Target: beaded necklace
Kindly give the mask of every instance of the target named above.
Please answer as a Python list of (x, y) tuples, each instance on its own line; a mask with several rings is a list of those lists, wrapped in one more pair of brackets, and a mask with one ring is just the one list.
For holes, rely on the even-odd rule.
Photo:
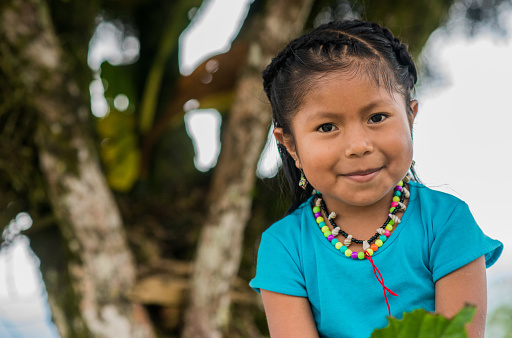
[[(409, 182), (408, 176), (398, 183), (394, 190), (394, 194), (389, 211), (388, 217), (382, 226), (378, 228), (373, 236), (367, 240), (359, 240), (348, 234), (335, 224), (336, 212), (329, 213), (320, 192), (316, 192), (317, 199), (313, 211), (316, 221), (323, 234), (327, 239), (335, 248), (349, 257), (362, 260), (366, 257), (365, 252), (367, 252), (370, 256), (381, 247), (390, 235), (394, 225), (400, 223), (400, 218), (395, 214), (401, 210), (405, 211), (406, 207), (404, 203), (405, 198), (408, 198), (410, 194), (406, 187), (404, 187), (404, 181)], [(363, 244), (363, 252), (358, 252), (348, 249), (352, 242), (359, 244)], [(325, 215), (329, 215), (328, 219), (334, 230), (330, 230), (321, 214), (321, 209), (324, 211)], [(342, 244), (336, 237), (340, 233), (346, 238)]]
[[(389, 316), (391, 316), (390, 306), (388, 301), (386, 291), (395, 296), (399, 296), (385, 286), (383, 278), (379, 270), (375, 265), (371, 256), (384, 244), (390, 235), (394, 225), (401, 222), (400, 218), (395, 214), (400, 210), (406, 211), (406, 207), (404, 203), (405, 198), (409, 198), (410, 194), (408, 190), (403, 184), (409, 182), (409, 177), (407, 176), (401, 181), (400, 181), (394, 189), (394, 193), (388, 215), (388, 217), (382, 226), (378, 228), (375, 234), (367, 240), (359, 240), (348, 234), (335, 224), (336, 212), (329, 213), (320, 192), (316, 192), (317, 197), (313, 211), (316, 221), (323, 234), (327, 239), (336, 249), (345, 254), (346, 257), (362, 260), (366, 258), (371, 263), (376, 278), (382, 286)], [(349, 249), (348, 248), (352, 242), (360, 244), (363, 244), (363, 252), (356, 252)], [(323, 210), (333, 228), (332, 233), (321, 214), (321, 210)], [(346, 238), (342, 244), (339, 240), (335, 238), (340, 233)], [(375, 244), (371, 244), (374, 240)]]

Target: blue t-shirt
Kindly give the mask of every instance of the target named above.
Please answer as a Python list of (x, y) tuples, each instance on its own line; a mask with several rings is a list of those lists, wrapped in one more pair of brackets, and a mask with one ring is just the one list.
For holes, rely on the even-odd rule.
[[(320, 337), (369, 337), (374, 329), (387, 326), (388, 309), (384, 299), (383, 288), (376, 278), (370, 262), (366, 259), (362, 260), (348, 258), (331, 244), (323, 235), (316, 224), (310, 199), (291, 214), (278, 221), (263, 233), (258, 255), (256, 276), (249, 285), (257, 291), (261, 289), (289, 295), (308, 298)], [(465, 203), (454, 196), (433, 190), (414, 182), (410, 182), (410, 197), (407, 209), (390, 237), (372, 256), (374, 263), (380, 271), (387, 287), (399, 296), (387, 294), (392, 316), (401, 319), (404, 313), (420, 308), (435, 311), (435, 282), (444, 276), (484, 255), (487, 268), (499, 258), (503, 248), (502, 243), (488, 237), (482, 232)]]

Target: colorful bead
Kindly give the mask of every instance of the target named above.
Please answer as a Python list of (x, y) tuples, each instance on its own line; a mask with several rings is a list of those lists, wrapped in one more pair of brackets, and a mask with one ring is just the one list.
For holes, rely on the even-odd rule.
[[(329, 213), (322, 198), (322, 194), (318, 191), (313, 190), (313, 194), (317, 193), (315, 205), (311, 207), (316, 221), (323, 234), (331, 243), (335, 248), (343, 253), (350, 258), (362, 260), (373, 255), (387, 240), (390, 235), (395, 223), (400, 223), (400, 218), (395, 214), (399, 210), (405, 211), (406, 207), (403, 201), (409, 197), (409, 192), (404, 185), (404, 181), (400, 181), (395, 187), (389, 211), (387, 222), (382, 226), (376, 230), (376, 234), (368, 240), (363, 241), (356, 239), (351, 235), (346, 233), (337, 226), (334, 220), (337, 217), (335, 212)], [(352, 239), (357, 243), (363, 243), (363, 251), (359, 252), (348, 249), (348, 246), (351, 245)], [(333, 228), (332, 232), (322, 215), (322, 212), (329, 215), (328, 219)], [(340, 233), (346, 238), (342, 241), (336, 239), (336, 237)], [(368, 242), (376, 238), (378, 238), (371, 246)]]

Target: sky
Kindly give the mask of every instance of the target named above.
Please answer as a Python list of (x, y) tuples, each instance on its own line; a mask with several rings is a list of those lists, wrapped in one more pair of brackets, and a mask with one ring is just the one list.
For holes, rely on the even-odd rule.
[[(503, 301), (503, 295), (492, 294), (492, 285), (500, 285), (512, 280), (512, 224), (509, 214), (512, 203), (512, 182), (507, 176), (512, 163), (512, 110), (508, 103), (512, 73), (512, 11), (504, 10), (501, 18), (510, 33), (505, 36), (498, 36), (485, 30), (470, 38), (464, 33), (464, 27), (453, 24), (448, 32), (440, 29), (431, 36), (421, 56), (422, 60), (430, 63), (442, 77), (436, 81), (422, 81), (417, 90), (419, 110), (414, 126), (414, 157), (418, 174), (427, 186), (453, 194), (465, 200), (485, 233), (502, 241), (506, 245), (502, 257), (488, 272), (489, 284), (489, 310)], [(46, 324), (49, 315), (41, 282), (37, 262), (27, 248), (28, 242), (22, 238), (7, 250), (0, 252), (0, 337), (10, 321), (27, 332), (39, 332), (39, 337), (56, 337), (55, 329)], [(210, 56), (227, 51), (245, 16), (252, 0), (212, 0), (208, 5), (209, 10), (200, 9), (188, 32), (181, 36), (180, 68), (183, 74), (190, 74), (196, 66)], [(196, 167), (204, 172), (214, 166), (220, 149), (219, 138), (220, 115), (214, 110), (198, 110), (192, 104), (185, 120), (196, 150)], [(106, 48), (104, 57), (96, 50), (89, 55), (91, 68), (97, 70), (99, 57), (110, 58), (114, 63), (124, 59), (135, 60), (139, 45), (129, 36), (127, 41), (117, 43), (125, 54)], [(274, 140), (270, 136), (271, 146), (266, 148), (258, 169), (258, 176), (272, 176), (279, 164)], [(94, 82), (90, 93), (94, 97), (97, 116), (108, 113), (102, 102), (103, 88), (101, 82)], [(207, 14), (217, 14), (220, 6), (224, 10), (221, 22), (211, 19)], [(454, 254), (464, 249), (464, 239), (454, 245)], [(230, 17), (225, 15), (225, 5), (238, 12)], [(208, 135), (209, 139), (203, 141), (195, 135)], [(207, 23), (202, 26), (196, 23), (201, 17)], [(216, 32), (210, 36), (204, 36), (205, 32)], [(102, 28), (107, 31), (113, 27), (107, 25)]]
[(443, 80), (431, 85), (426, 83), (418, 88), (419, 111), (414, 125), (415, 159), (419, 175), (427, 185), (452, 194), (465, 200), (485, 233), (492, 237), (499, 239), (506, 245), (502, 257), (489, 273), (500, 272), (512, 268), (512, 223), (509, 216), (509, 209), (512, 205), (512, 181), (505, 178), (512, 163), (512, 129), (512, 110), (506, 99), (510, 96), (510, 87), (509, 80), (512, 75), (512, 14), (509, 10), (502, 12), (502, 19), (505, 23), (509, 33), (505, 36), (498, 36), (486, 30), (470, 38), (459, 29), (454, 28), (448, 32), (440, 30), (433, 34), (427, 43), (423, 55), (443, 76)]

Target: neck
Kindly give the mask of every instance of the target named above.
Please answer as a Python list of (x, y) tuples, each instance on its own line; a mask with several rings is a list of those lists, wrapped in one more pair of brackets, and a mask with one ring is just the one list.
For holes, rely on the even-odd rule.
[(367, 218), (373, 215), (381, 218), (389, 213), (390, 203), (392, 199), (394, 193), (393, 189), (384, 196), (379, 200), (373, 204), (360, 206), (348, 204), (332, 198), (328, 196), (323, 195), (323, 198), (329, 211), (331, 212), (333, 211), (337, 213), (338, 217), (342, 217), (347, 220), (354, 219), (358, 220), (362, 218)]
[(381, 226), (388, 216), (390, 205), (394, 193), (393, 189), (385, 195), (385, 196), (375, 203), (363, 206), (354, 205), (350, 205), (328, 197), (324, 195), (323, 198), (329, 213), (334, 211), (337, 215), (336, 220), (337, 225), (355, 237), (365, 239), (375, 233), (376, 229)]

